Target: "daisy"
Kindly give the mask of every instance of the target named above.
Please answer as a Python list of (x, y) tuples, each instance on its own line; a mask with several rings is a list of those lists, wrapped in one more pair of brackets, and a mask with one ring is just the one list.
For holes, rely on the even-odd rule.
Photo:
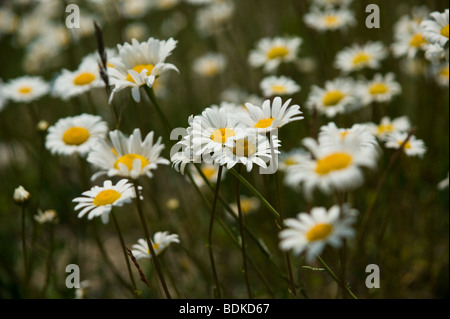
[(193, 71), (198, 75), (204, 77), (213, 77), (223, 72), (226, 66), (227, 61), (224, 55), (220, 53), (208, 53), (202, 56), (201, 56), (194, 60), (193, 65)]
[(263, 67), (265, 72), (274, 72), (281, 63), (287, 63), (295, 61), (300, 47), (302, 43), (302, 39), (298, 37), (277, 37), (273, 38), (263, 38), (257, 43), (256, 48), (250, 52), (249, 59), (250, 65), (254, 67)]
[(42, 211), (41, 209), (38, 209), (38, 213), (35, 215), (33, 217), (36, 222), (40, 224), (57, 222), (58, 220), (58, 216), (56, 211), (51, 209), (49, 210)]
[(52, 95), (65, 100), (67, 100), (75, 96), (80, 95), (93, 89), (94, 88), (103, 87), (104, 83), (100, 76), (98, 64), (98, 60), (95, 55), (90, 55), (85, 57), (76, 71), (70, 71), (64, 68), (60, 74), (56, 79), (52, 89)]
[(73, 198), (73, 202), (78, 203), (75, 207), (75, 211), (80, 210), (77, 218), (82, 218), (87, 212), (89, 221), (95, 217), (101, 217), (103, 223), (108, 223), (109, 219), (109, 215), (113, 207), (119, 207), (124, 205), (122, 204), (130, 203), (132, 199), (136, 197), (133, 184), (129, 183), (127, 179), (122, 179), (115, 185), (109, 180), (104, 181), (103, 186), (94, 186), (89, 190), (82, 193), (82, 197)]
[(262, 91), (264, 96), (269, 97), (273, 96), (292, 95), (300, 91), (301, 88), (295, 81), (288, 77), (284, 76), (268, 76), (263, 79), (260, 83), (260, 88)]
[(30, 198), (30, 193), (21, 185), (20, 185), (14, 190), (13, 197), (13, 201), (20, 206), (25, 205), (29, 202)]
[[(243, 215), (249, 214), (254, 212), (258, 210), (260, 206), (260, 201), (259, 199), (255, 197), (250, 197), (242, 196), (241, 195), (240, 200), (241, 211)], [(229, 205), (231, 206), (230, 207), (235, 214), (238, 215), (238, 210), (237, 203), (233, 203)]]
[(433, 72), (436, 78), (437, 83), (441, 86), (444, 87), (448, 87), (449, 85), (449, 62), (447, 61), (433, 67)]
[(329, 118), (335, 117), (338, 114), (342, 114), (357, 108), (360, 105), (354, 93), (355, 84), (353, 79), (349, 78), (338, 78), (331, 81), (327, 81), (324, 88), (313, 85), (305, 106), (311, 110), (316, 109), (320, 114), (324, 114)]
[[(239, 163), (243, 164), (249, 173), (255, 165), (265, 169), (268, 167), (266, 163), (272, 158), (271, 146), (267, 137), (259, 134), (249, 134), (241, 132), (228, 140), (225, 144), (225, 146), (220, 153), (215, 153), (215, 162), (221, 165), (226, 165), (226, 169), (230, 169)], [(279, 141), (275, 137), (273, 141), (275, 155), (279, 153), (276, 149), (279, 145)]]
[(258, 133), (267, 133), (280, 128), (289, 123), (294, 121), (303, 119), (302, 113), (299, 105), (289, 105), (292, 99), (288, 99), (283, 105), (282, 99), (277, 96), (272, 101), (268, 99), (263, 102), (262, 106), (256, 106), (250, 103), (246, 103), (246, 106), (249, 112), (245, 117), (241, 118), (241, 122), (247, 127), (256, 129)]
[(386, 116), (381, 119), (380, 124), (375, 124), (371, 123), (367, 124), (367, 128), (377, 137), (381, 140), (385, 141), (388, 136), (393, 133), (400, 132), (405, 132), (410, 130), (411, 126), (410, 122), (407, 116), (398, 117), (392, 120)]
[(339, 10), (330, 9), (322, 11), (313, 8), (313, 11), (304, 15), (304, 21), (307, 26), (317, 31), (323, 32), (323, 31), (346, 30), (347, 28), (356, 24), (356, 21), (354, 15), (350, 10), (344, 9), (337, 9)]
[(393, 97), (401, 93), (402, 89), (399, 83), (395, 81), (395, 73), (389, 73), (385, 75), (376, 74), (372, 80), (360, 82), (357, 89), (359, 95), (360, 95), (363, 105), (368, 105), (374, 102), (385, 103), (391, 101)]
[[(205, 176), (209, 183), (214, 184), (217, 182), (218, 173), (219, 169), (219, 165), (208, 164), (206, 163), (202, 163), (200, 167), (200, 169), (204, 176)], [(206, 185), (206, 184), (203, 178), (197, 170), (197, 169), (190, 165), (189, 169), (191, 173), (191, 175), (195, 183), (198, 187), (202, 187)], [(224, 176), (224, 170), (222, 173), (222, 180)]]
[(7, 100), (8, 99), (17, 102), (29, 103), (36, 100), (49, 93), (50, 89), (49, 84), (45, 82), (43, 78), (39, 76), (22, 76), (22, 77), (10, 80), (3, 86), (2, 92)]
[(140, 97), (139, 87), (146, 85), (152, 87), (156, 77), (168, 70), (178, 70), (173, 64), (165, 63), (165, 59), (171, 54), (177, 43), (177, 41), (171, 38), (165, 41), (161, 41), (150, 37), (146, 42), (139, 42), (135, 39), (132, 39), (131, 43), (126, 43), (123, 45), (118, 44), (118, 56), (110, 59), (110, 63), (114, 66), (108, 68), (108, 73), (110, 77), (110, 81), (114, 88), (110, 97), (110, 102), (112, 101), (114, 94), (130, 86), (133, 99), (139, 103)]
[(439, 182), (437, 186), (438, 190), (442, 190), (449, 187), (449, 172), (446, 178)]
[(421, 27), (423, 30), (423, 34), (427, 41), (433, 44), (438, 43), (442, 48), (448, 43), (449, 37), (449, 9), (447, 9), (443, 12), (434, 11), (430, 15), (432, 19), (426, 20), (421, 22)]
[(352, 226), (356, 222), (357, 211), (349, 208), (346, 204), (342, 208), (336, 205), (327, 210), (325, 207), (313, 207), (310, 214), (303, 212), (298, 214), (296, 218), (287, 218), (284, 223), (286, 227), (279, 234), (280, 241), (279, 248), (285, 251), (292, 250), (295, 255), (299, 255), (305, 252), (307, 262), (312, 263), (317, 256), (321, 254), (327, 244), (337, 248), (341, 246), (343, 240), (353, 237), (355, 232)]
[(171, 162), (159, 156), (165, 146), (161, 142), (160, 136), (154, 144), (154, 133), (150, 132), (142, 141), (141, 133), (139, 129), (135, 129), (131, 135), (127, 137), (121, 132), (116, 130), (109, 133), (111, 144), (104, 140), (99, 140), (88, 156), (87, 161), (97, 167), (100, 171), (93, 175), (92, 179), (104, 174), (107, 174), (109, 177), (118, 175), (128, 177), (132, 179), (137, 179), (140, 175), (145, 175), (151, 178), (153, 176), (152, 171), (157, 168), (158, 164), (168, 165)]
[(362, 167), (374, 169), (377, 165), (377, 157), (371, 148), (361, 148), (359, 142), (352, 142), (340, 143), (333, 145), (324, 145), (318, 144), (313, 138), (305, 138), (302, 143), (311, 151), (313, 157), (296, 165), (290, 170), (290, 174), (288, 178), (288, 184), (293, 185), (302, 185), (306, 198), (311, 199), (314, 189), (318, 188), (327, 195), (333, 191), (349, 191), (357, 188), (363, 183), (364, 177)]
[(220, 2), (216, 1), (202, 8), (197, 11), (195, 21), (196, 27), (200, 34), (204, 36), (210, 36), (218, 33), (225, 29), (231, 20), (233, 16), (235, 11), (235, 7), (233, 1), (222, 1)]
[(119, 3), (120, 14), (125, 18), (128, 19), (136, 19), (144, 17), (147, 14), (151, 7), (151, 2), (147, 0), (120, 0)]
[[(169, 234), (168, 230), (164, 232), (159, 232), (155, 233), (151, 241), (156, 255), (161, 254), (170, 244), (175, 243), (180, 243), (179, 235), (175, 234)], [(151, 255), (147, 240), (140, 238), (142, 239), (138, 239), (138, 243), (133, 245), (131, 251), (134, 257), (138, 260), (142, 258), (146, 258), (151, 259)]]
[(83, 157), (90, 151), (99, 139), (104, 139), (108, 130), (107, 124), (101, 117), (88, 114), (82, 114), (77, 116), (64, 118), (59, 120), (52, 126), (48, 128), (48, 132), (45, 144), (47, 149), (54, 155), (71, 155), (76, 153)]
[(403, 24), (410, 23), (406, 26), (402, 25), (395, 28), (394, 35), (394, 42), (391, 46), (393, 53), (395, 57), (401, 57), (405, 56), (409, 58), (415, 57), (417, 53), (426, 49), (428, 44), (418, 23), (413, 20), (407, 20), (407, 22), (398, 22)]
[[(404, 146), (403, 149), (406, 155), (411, 157), (415, 156), (422, 157), (426, 152), (426, 147), (424, 141), (418, 139), (413, 135), (411, 135), (408, 141)], [(404, 143), (408, 136), (408, 133), (404, 132), (396, 132), (391, 134), (386, 138), (386, 142), (385, 146), (388, 148), (399, 149)]]
[(433, 64), (439, 64), (443, 62), (441, 61), (449, 61), (449, 49), (448, 47), (444, 48), (440, 46), (440, 45), (436, 43), (437, 44), (429, 44), (426, 46), (425, 57), (428, 60)]
[(374, 69), (378, 69), (380, 66), (380, 61), (386, 58), (388, 54), (387, 50), (382, 42), (369, 42), (363, 45), (354, 44), (350, 47), (348, 47), (337, 53), (334, 65), (337, 69), (339, 69), (345, 73), (348, 73), (366, 68)]

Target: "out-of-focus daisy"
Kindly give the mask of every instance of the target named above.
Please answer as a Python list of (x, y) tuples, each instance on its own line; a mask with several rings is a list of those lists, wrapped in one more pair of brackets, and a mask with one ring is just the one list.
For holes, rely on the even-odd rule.
[(162, 22), (160, 26), (160, 30), (161, 34), (165, 37), (169, 37), (177, 35), (177, 34), (187, 26), (188, 22), (188, 20), (185, 14), (180, 11), (177, 11), (173, 13)]
[(410, 24), (409, 28), (405, 27), (397, 27), (394, 33), (394, 42), (391, 46), (394, 56), (401, 57), (405, 56), (409, 58), (415, 57), (417, 53), (426, 49), (428, 44), (425, 38), (419, 25), (413, 21)]
[(342, 114), (357, 108), (359, 106), (359, 102), (354, 93), (355, 83), (352, 78), (339, 78), (326, 82), (324, 88), (313, 85), (305, 106), (311, 110), (316, 109), (320, 114), (324, 114), (329, 118), (335, 117), (338, 114)]
[(388, 53), (383, 43), (381, 42), (367, 42), (365, 45), (354, 44), (350, 47), (344, 49), (337, 53), (335, 61), (334, 66), (345, 73), (348, 73), (366, 68), (374, 69), (378, 69), (380, 66), (380, 62), (387, 57)]
[(22, 206), (26, 205), (29, 202), (30, 198), (30, 193), (21, 185), (14, 190), (13, 196), (13, 200), (17, 205)]
[[(252, 213), (258, 210), (260, 206), (260, 201), (258, 198), (254, 197), (241, 196), (240, 199), (241, 212), (244, 215)], [(238, 214), (238, 210), (237, 203), (233, 203), (229, 205), (233, 211), (237, 216)]]
[(133, 38), (139, 41), (142, 41), (149, 38), (148, 37), (149, 31), (147, 26), (144, 23), (140, 22), (135, 22), (127, 25), (124, 30), (124, 34), (125, 40), (131, 42)]
[[(175, 243), (180, 243), (179, 236), (178, 234), (171, 234), (167, 231), (159, 232), (155, 233), (151, 242), (153, 246), (154, 251), (157, 256), (163, 252), (170, 244)], [(141, 238), (138, 239), (138, 243), (133, 245), (131, 251), (134, 257), (138, 260), (144, 258), (151, 259), (152, 257), (147, 241), (147, 240)]]
[(437, 82), (440, 86), (445, 87), (449, 87), (449, 63), (448, 61), (442, 63), (438, 65), (433, 66), (433, 72), (435, 76)]
[(220, 53), (208, 53), (202, 56), (201, 56), (194, 60), (193, 65), (193, 71), (198, 75), (204, 77), (213, 77), (223, 72), (226, 66), (227, 61), (224, 55)]
[(120, 0), (119, 3), (119, 9), (122, 16), (128, 19), (136, 19), (144, 17), (147, 14), (151, 7), (151, 1), (147, 0)]
[(98, 139), (104, 139), (108, 130), (107, 124), (101, 117), (88, 114), (82, 114), (77, 116), (63, 118), (57, 121), (53, 126), (49, 127), (45, 143), (46, 147), (52, 154), (63, 155), (71, 155), (76, 153), (84, 157), (93, 147)]
[(75, 96), (77, 96), (91, 90), (91, 89), (104, 86), (104, 84), (100, 76), (98, 62), (94, 55), (89, 55), (83, 59), (77, 70), (71, 71), (64, 69), (56, 79), (52, 89), (52, 94), (64, 100), (67, 100)]
[(80, 211), (77, 218), (81, 218), (88, 213), (87, 218), (90, 220), (96, 217), (101, 217), (103, 223), (108, 223), (109, 219), (109, 215), (113, 207), (119, 207), (124, 205), (122, 204), (130, 203), (132, 199), (136, 197), (133, 184), (129, 183), (127, 179), (122, 179), (115, 185), (109, 180), (105, 180), (102, 186), (94, 186), (89, 190), (82, 193), (82, 197), (78, 197), (72, 200), (75, 203), (79, 203), (74, 207), (75, 211)]
[(304, 159), (308, 159), (310, 158), (310, 154), (305, 150), (301, 148), (295, 148), (287, 152), (282, 152), (280, 153), (279, 164), (279, 170), (283, 172), (288, 173), (290, 168), (296, 165), (299, 165)]
[(231, 20), (234, 14), (235, 10), (234, 2), (230, 1), (223, 1), (219, 2), (214, 2), (210, 4), (205, 7), (198, 10), (196, 16), (195, 24), (197, 29), (202, 35), (206, 36), (210, 36), (218, 33), (225, 29)]
[[(208, 181), (209, 183), (213, 184), (217, 182), (218, 173), (219, 169), (219, 165), (217, 165), (202, 163), (200, 167), (201, 171)], [(195, 183), (198, 187), (201, 187), (205, 185), (205, 182), (200, 174), (195, 167), (191, 166), (190, 167), (190, 171), (193, 179)], [(222, 180), (224, 176), (224, 172), (222, 172)]]
[(177, 43), (177, 41), (171, 38), (165, 41), (158, 40), (150, 37), (146, 42), (139, 42), (134, 38), (131, 43), (126, 43), (123, 45), (118, 44), (118, 56), (113, 58), (109, 61), (112, 66), (108, 68), (108, 73), (110, 77), (110, 81), (114, 88), (110, 97), (111, 102), (115, 93), (129, 87), (131, 88), (132, 96), (136, 102), (140, 102), (140, 95), (139, 88), (144, 85), (152, 87), (156, 77), (168, 70), (178, 70), (173, 64), (165, 63), (165, 59), (171, 54)]
[[(415, 135), (411, 135), (409, 139), (404, 146), (403, 150), (407, 156), (416, 157), (414, 156), (421, 157), (425, 154), (427, 149), (423, 140), (417, 139)], [(389, 148), (398, 149), (403, 145), (406, 140), (408, 136), (408, 132), (395, 132), (387, 136), (386, 140), (385, 147)]]
[(449, 187), (449, 175), (448, 173), (447, 177), (438, 183), (437, 188), (440, 190), (442, 190)]
[(438, 43), (442, 48), (448, 43), (449, 39), (449, 9), (447, 9), (443, 12), (439, 12), (437, 11), (430, 13), (431, 19), (422, 21), (421, 23), (421, 27), (423, 30), (423, 34), (427, 41), (433, 44)]
[(368, 105), (374, 102), (384, 103), (391, 101), (393, 97), (401, 93), (402, 89), (399, 83), (395, 81), (395, 73), (389, 73), (385, 75), (376, 74), (372, 80), (366, 81), (361, 81), (358, 86), (358, 94), (360, 95), (363, 105)]
[(380, 124), (375, 124), (371, 123), (367, 124), (367, 128), (381, 140), (385, 140), (391, 134), (397, 132), (404, 132), (408, 131), (411, 127), (410, 122), (407, 116), (398, 117), (392, 120), (386, 116), (381, 119)]
[(377, 167), (377, 157), (371, 148), (361, 148), (359, 142), (353, 144), (349, 142), (333, 145), (321, 145), (311, 138), (307, 138), (303, 140), (304, 145), (310, 150), (314, 157), (297, 165), (293, 166), (286, 178), (289, 185), (301, 185), (307, 198), (312, 198), (313, 191), (317, 188), (323, 192), (328, 194), (333, 191), (347, 191), (355, 189), (361, 185), (365, 179), (361, 168), (365, 167), (373, 169)]
[(38, 99), (45, 95), (49, 92), (50, 88), (49, 84), (40, 76), (22, 76), (22, 77), (10, 80), (4, 85), (2, 90), (2, 94), (4, 94), (5, 98), (15, 102), (20, 102), (29, 103)]
[[(219, 154), (217, 151), (214, 161), (220, 165), (226, 165), (227, 170), (240, 163), (244, 165), (249, 173), (252, 169), (254, 164), (262, 168), (267, 168), (267, 162), (271, 159), (272, 155), (271, 146), (267, 137), (262, 135), (254, 134), (247, 134), (243, 132), (240, 132), (228, 140), (224, 145), (224, 147)], [(273, 139), (274, 154), (280, 153), (275, 148), (279, 147), (279, 140)]]
[(262, 91), (264, 96), (269, 97), (275, 96), (292, 95), (300, 91), (301, 88), (295, 81), (288, 77), (284, 76), (268, 76), (263, 79), (260, 83), (260, 88)]
[(313, 8), (313, 11), (304, 15), (304, 20), (306, 25), (311, 28), (321, 32), (325, 31), (336, 30), (346, 30), (347, 28), (356, 24), (356, 20), (353, 13), (347, 9), (338, 9), (340, 10), (329, 9), (325, 11), (315, 10)]
[(329, 245), (338, 248), (342, 245), (343, 240), (353, 237), (355, 232), (352, 226), (356, 220), (357, 211), (348, 207), (348, 205), (343, 205), (342, 210), (337, 204), (328, 210), (323, 207), (313, 207), (310, 214), (303, 212), (298, 214), (296, 218), (287, 218), (284, 223), (286, 227), (279, 234), (280, 241), (279, 248), (286, 251), (292, 250), (295, 255), (299, 255), (305, 252), (307, 262), (312, 263), (318, 255), (322, 252), (326, 245)]
[(245, 117), (241, 118), (241, 122), (247, 127), (256, 129), (260, 133), (266, 133), (282, 127), (287, 124), (294, 121), (303, 119), (302, 113), (298, 104), (290, 105), (292, 98), (283, 103), (281, 98), (277, 96), (272, 101), (268, 99), (264, 101), (261, 107), (254, 105), (250, 103), (246, 103), (246, 106), (249, 112)]
[(441, 61), (449, 61), (449, 47), (444, 48), (442, 47), (437, 43), (433, 44), (429, 44), (426, 46), (425, 57), (428, 60), (433, 64), (439, 64), (443, 62)]
[(302, 43), (302, 39), (298, 37), (277, 37), (273, 38), (263, 38), (257, 43), (256, 48), (250, 52), (249, 59), (250, 65), (254, 67), (263, 67), (265, 72), (272, 72), (276, 70), (281, 63), (286, 63), (293, 62), (297, 57), (300, 47)]
[(116, 130), (109, 133), (111, 144), (104, 140), (99, 140), (88, 156), (87, 161), (97, 167), (100, 171), (93, 175), (92, 179), (106, 173), (109, 177), (118, 175), (135, 179), (144, 174), (149, 177), (153, 176), (152, 171), (162, 164), (167, 165), (171, 163), (167, 160), (159, 156), (164, 147), (161, 143), (161, 138), (160, 136), (154, 144), (154, 133), (150, 132), (142, 141), (141, 133), (139, 129), (135, 129), (131, 135), (127, 137), (121, 132)]
[(58, 215), (56, 211), (52, 209), (47, 210), (43, 211), (40, 209), (38, 209), (38, 213), (35, 215), (33, 217), (36, 222), (40, 224), (50, 223), (57, 222), (58, 220)]

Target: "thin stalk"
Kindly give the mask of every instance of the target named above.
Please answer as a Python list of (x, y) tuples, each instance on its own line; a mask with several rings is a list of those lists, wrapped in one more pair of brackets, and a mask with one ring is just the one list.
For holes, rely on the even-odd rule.
[(351, 289), (344, 284), (343, 284), (332, 270), (325, 262), (320, 256), (317, 256), (317, 259), (322, 266), (323, 266), (326, 271), (338, 285), (344, 289), (353, 299), (358, 299), (354, 293), (350, 290)]
[(46, 263), (46, 276), (45, 283), (43, 288), (42, 295), (45, 297), (46, 292), (48, 288), (50, 281), (50, 276), (51, 272), (53, 255), (54, 249), (54, 224), (55, 223), (51, 222), (49, 228), (50, 226), (49, 233), (49, 237), (50, 243), (49, 247), (49, 252)]
[(133, 293), (137, 296), (139, 296), (138, 291), (131, 268), (125, 244), (122, 233), (121, 231), (115, 215), (114, 211), (111, 211), (110, 215), (111, 215), (116, 231), (118, 235), (123, 254), (126, 261), (127, 268), (131, 284), (132, 284), (133, 289)]
[(140, 219), (141, 223), (143, 227), (150, 253), (162, 286), (167, 299), (171, 299), (171, 296), (166, 284), (162, 270), (151, 240), (150, 235), (141, 204), (141, 200), (139, 194), (138, 186), (137, 181), (134, 180), (133, 183), (136, 196), (136, 204)]
[[(248, 274), (247, 262), (245, 237), (244, 228), (244, 217), (242, 213), (240, 198), (240, 181), (241, 180), (237, 179), (236, 191), (237, 195), (237, 206), (239, 221), (239, 225), (241, 240), (241, 247), (243, 262), (244, 272), (247, 291), (249, 299), (252, 299), (252, 295), (249, 281)], [(240, 173), (240, 171), (241, 167), (239, 165), (238, 169), (238, 173)]]
[(25, 285), (25, 294), (27, 294), (28, 290), (29, 277), (28, 264), (28, 260), (26, 242), (26, 235), (25, 231), (26, 227), (25, 222), (26, 214), (25, 205), (21, 205), (21, 231), (22, 243), (23, 259), (24, 265)]
[(171, 131), (171, 126), (168, 120), (164, 114), (162, 110), (157, 101), (153, 88), (150, 88), (146, 85), (144, 85), (144, 89), (147, 95), (155, 108), (161, 119), (165, 129), (170, 137)]
[(217, 295), (220, 300), (221, 298), (220, 284), (219, 282), (216, 269), (213, 252), (212, 247), (212, 234), (215, 215), (218, 197), (222, 174), (223, 168), (223, 166), (219, 166), (218, 174), (217, 179), (215, 191), (214, 198), (211, 210), (211, 214), (209, 226), (208, 237), (208, 248), (210, 261), (213, 273), (213, 275), (217, 291)]
[[(346, 258), (347, 257), (346, 250), (347, 242), (344, 238), (342, 247), (339, 250), (339, 257), (341, 269), (340, 275), (341, 277), (340, 281), (345, 284), (346, 282), (346, 269), (347, 265)], [(341, 194), (338, 192), (336, 192), (336, 195), (340, 211), (340, 216), (342, 217), (344, 213), (343, 209), (344, 201), (345, 203), (347, 197), (347, 193)], [(341, 293), (343, 299), (345, 299), (346, 294), (342, 286)]]

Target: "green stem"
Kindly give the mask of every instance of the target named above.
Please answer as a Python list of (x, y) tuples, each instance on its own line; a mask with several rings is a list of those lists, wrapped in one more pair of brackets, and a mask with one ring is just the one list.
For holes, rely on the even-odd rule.
[(114, 225), (118, 235), (124, 257), (126, 261), (127, 268), (131, 284), (132, 284), (133, 289), (133, 293), (137, 296), (139, 296), (138, 291), (131, 268), (127, 252), (126, 247), (123, 236), (113, 210), (110, 214), (111, 215)]
[(171, 131), (172, 131), (171, 126), (168, 120), (165, 116), (157, 101), (153, 88), (150, 88), (146, 85), (144, 85), (144, 89), (147, 95), (154, 106), (161, 119), (164, 126), (164, 127), (170, 137)]
[(141, 200), (139, 194), (138, 186), (137, 181), (134, 180), (133, 183), (136, 196), (136, 204), (140, 219), (141, 223), (143, 227), (150, 253), (162, 286), (167, 299), (171, 299), (171, 296), (166, 284), (162, 270), (151, 240), (150, 235), (141, 204)]
[(46, 292), (48, 288), (50, 282), (50, 278), (51, 270), (54, 248), (54, 225), (51, 221), (50, 226), (49, 234), (50, 244), (49, 253), (47, 258), (46, 267), (46, 276), (45, 283), (43, 288), (42, 295), (45, 297)]
[[(248, 276), (247, 262), (245, 237), (244, 228), (244, 217), (242, 213), (240, 198), (240, 181), (238, 178), (237, 181), (236, 189), (237, 195), (237, 206), (239, 221), (239, 225), (241, 240), (241, 247), (243, 262), (244, 272), (247, 291), (249, 299), (252, 299), (252, 295)], [(238, 173), (240, 173), (240, 171), (241, 167), (239, 165), (238, 169)]]
[(26, 216), (25, 209), (25, 204), (20, 207), (22, 208), (21, 215), (21, 229), (22, 243), (23, 259), (24, 265), (25, 285), (25, 296), (28, 292), (29, 275), (28, 268), (28, 260), (26, 243), (26, 239), (25, 228), (26, 228), (25, 221)]
[(349, 287), (342, 283), (332, 270), (325, 262), (320, 256), (317, 256), (317, 259), (322, 266), (323, 266), (326, 271), (338, 285), (344, 289), (353, 299), (358, 299), (355, 294), (351, 291)]
[(211, 214), (209, 226), (208, 237), (208, 248), (210, 261), (213, 273), (213, 275), (216, 287), (217, 293), (218, 298), (221, 299), (221, 294), (220, 285), (216, 269), (212, 247), (212, 234), (215, 215), (218, 197), (222, 174), (223, 166), (219, 166), (214, 198), (211, 210)]

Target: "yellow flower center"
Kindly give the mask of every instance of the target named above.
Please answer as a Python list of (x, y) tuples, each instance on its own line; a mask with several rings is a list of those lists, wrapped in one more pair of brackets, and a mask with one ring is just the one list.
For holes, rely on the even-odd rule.
[(439, 76), (443, 77), (448, 79), (449, 77), (449, 68), (450, 67), (446, 66), (442, 68), (441, 69), (439, 72)]
[(331, 91), (327, 92), (323, 98), (323, 102), (324, 106), (334, 106), (340, 102), (345, 96), (343, 93), (337, 90), (333, 90), (335, 91)]
[(255, 145), (247, 140), (242, 139), (240, 140), (235, 141), (235, 146), (233, 149), (233, 154), (237, 156), (240, 156), (249, 157), (255, 154), (256, 153), (256, 149)]
[(242, 198), (240, 202), (242, 214), (243, 213), (245, 214), (250, 212), (255, 209), (254, 201), (252, 199), (248, 198)]
[(209, 62), (205, 64), (204, 73), (205, 75), (209, 76), (213, 76), (217, 74), (219, 69), (217, 64), (213, 62)]
[(282, 58), (286, 57), (289, 53), (289, 49), (284, 46), (276, 46), (272, 48), (267, 52), (267, 57), (270, 61), (271, 60), (278, 58)]
[(370, 61), (371, 60), (371, 56), (368, 54), (364, 52), (361, 52), (354, 56), (353, 61), (352, 61), (354, 65), (359, 65), (364, 64)]
[(285, 94), (286, 92), (286, 87), (282, 85), (273, 85), (271, 88), (272, 92), (275, 94)]
[[(156, 243), (152, 245), (153, 249), (154, 249), (155, 253), (158, 253), (159, 249), (161, 245), (160, 243)], [(151, 254), (150, 249), (148, 249), (148, 253), (149, 255)]]
[(76, 85), (81, 86), (89, 84), (95, 80), (96, 78), (96, 76), (92, 73), (88, 72), (84, 72), (82, 73), (81, 73), (77, 76), (74, 78), (73, 83)]
[(349, 133), (349, 131), (347, 130), (344, 131), (339, 133), (339, 134), (341, 138), (341, 139), (345, 139)]
[[(411, 149), (412, 146), (410, 142), (409, 141), (404, 145), (404, 149)], [(403, 141), (399, 141), (398, 143), (399, 147), (405, 142)]]
[(141, 163), (141, 169), (142, 169), (151, 163), (144, 157), (138, 154), (126, 154), (118, 159), (115, 163), (114, 166), (115, 169), (119, 169), (119, 164), (121, 163), (125, 165), (130, 170), (132, 170), (133, 166), (133, 162), (135, 159), (139, 159)]
[(284, 163), (286, 166), (290, 166), (299, 164), (300, 163), (293, 158), (294, 157), (290, 157), (286, 159), (285, 158)]
[(309, 230), (306, 235), (307, 240), (311, 242), (312, 241), (322, 240), (327, 238), (331, 233), (333, 229), (333, 226), (329, 224), (325, 223), (321, 223), (316, 225)]
[(21, 94), (27, 94), (31, 93), (32, 89), (30, 86), (23, 86), (19, 88), (18, 91)]
[(84, 143), (88, 140), (90, 136), (90, 132), (85, 128), (83, 127), (72, 127), (68, 129), (67, 129), (63, 135), (62, 139), (65, 144), (70, 145), (76, 145), (76, 146), (80, 145)]
[(327, 156), (318, 160), (317, 159), (317, 164), (315, 170), (316, 174), (324, 175), (328, 174), (333, 171), (340, 170), (344, 169), (350, 165), (352, 161), (352, 157), (345, 153), (334, 153)]
[(262, 128), (260, 129), (266, 128), (270, 126), (274, 120), (273, 118), (268, 118), (266, 119), (262, 119), (257, 122), (254, 126), (256, 128)]
[[(149, 76), (151, 73), (154, 67), (154, 65), (150, 64), (139, 64), (141, 65), (137, 65), (131, 69), (133, 70), (140, 74), (145, 68), (147, 71), (146, 75)], [(127, 74), (126, 80), (130, 82), (136, 83), (130, 74)]]
[(334, 15), (329, 15), (324, 18), (325, 25), (329, 27), (332, 27), (337, 25), (339, 21), (338, 17)]
[(213, 168), (207, 167), (203, 168), (202, 167), (202, 171), (205, 176), (208, 180), (212, 178), (216, 172), (217, 171)]
[(394, 128), (392, 124), (380, 124), (377, 129), (378, 134), (380, 134), (389, 133), (394, 131)]
[(416, 33), (418, 34), (413, 35), (410, 40), (410, 45), (411, 47), (415, 47), (417, 48), (421, 46), (426, 43), (426, 40), (421, 33)]
[(227, 128), (218, 128), (220, 129), (216, 129), (212, 135), (210, 136), (211, 140), (212, 140), (217, 143), (225, 143), (229, 137), (235, 136), (235, 132), (231, 129)]
[(97, 194), (98, 195), (94, 198), (93, 203), (94, 205), (99, 206), (111, 205), (121, 197), (120, 193), (116, 191), (111, 189), (106, 189), (108, 190), (104, 190)]
[(441, 33), (442, 36), (449, 38), (449, 26), (448, 24), (442, 28), (440, 33)]
[(384, 94), (388, 92), (388, 88), (386, 84), (382, 83), (376, 83), (372, 85), (371, 85), (369, 89), (370, 94), (373, 95)]

